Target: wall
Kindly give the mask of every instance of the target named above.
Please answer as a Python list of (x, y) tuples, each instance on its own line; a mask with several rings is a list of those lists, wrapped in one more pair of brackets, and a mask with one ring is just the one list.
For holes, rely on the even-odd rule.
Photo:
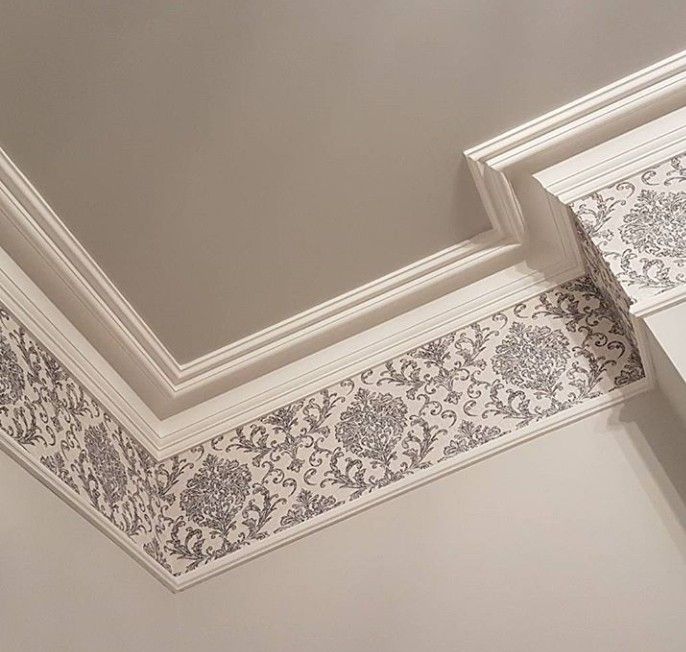
[(686, 649), (686, 472), (686, 436), (662, 396), (650, 393), (477, 464), (315, 534), (178, 595), (171, 595), (113, 544), (4, 455), (0, 456), (0, 648), (4, 652), (156, 650), (345, 651), (463, 650), (476, 651), (584, 650), (669, 652)]

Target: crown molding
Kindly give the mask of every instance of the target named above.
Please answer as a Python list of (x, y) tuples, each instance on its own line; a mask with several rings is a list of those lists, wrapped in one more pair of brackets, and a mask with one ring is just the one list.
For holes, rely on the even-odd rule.
[[(681, 53), (464, 152), (494, 228), (473, 240), (457, 245), (241, 341), (183, 365), (177, 363), (121, 294), (6, 155), (0, 156), (0, 209), (6, 218), (0, 226), (0, 236), (11, 257), (3, 255), (2, 296), (27, 324), (36, 323), (43, 339), (53, 344), (64, 362), (86, 386), (108, 388), (97, 392), (114, 415), (135, 433), (158, 460), (215, 436), (433, 337), (449, 332), (489, 310), (494, 312), (582, 273), (583, 267), (567, 212), (556, 205), (534, 175), (546, 168), (686, 104), (686, 53)], [(395, 315), (392, 308), (418, 306)], [(356, 323), (358, 334), (344, 337)]]
[[(641, 172), (686, 150), (686, 107), (682, 107), (665, 115), (644, 124), (533, 175), (547, 192), (564, 204), (569, 204), (601, 189)], [(683, 100), (686, 104), (686, 91)]]
[(492, 258), (499, 253), (508, 254), (508, 242), (501, 228), (491, 230), (445, 249), (249, 336), (185, 363), (179, 363), (4, 151), (0, 150), (0, 210), (5, 218), (0, 226), (0, 240), (8, 253), (15, 259), (145, 401), (158, 416), (165, 417), (198, 404), (218, 394), (232, 389), (359, 332), (462, 286), (494, 270)]
[[(314, 309), (302, 323), (293, 318), (283, 333), (283, 347), (295, 347), (298, 324), (310, 334), (331, 318), (338, 326), (350, 318), (346, 310), (361, 314), (387, 302), (421, 296), (432, 298), (424, 304), (305, 355), (217, 395), (211, 392), (161, 419), (155, 411), (170, 396), (189, 395), (194, 382), (206, 388), (224, 373), (211, 354), (184, 378), (179, 364), (173, 374), (147, 348), (144, 323), (139, 329), (127, 324), (138, 317), (94, 264), (78, 243), (62, 241), (48, 231), (60, 223), (46, 205), (36, 208), (23, 193), (21, 173), (0, 161), (0, 209), (6, 217), (0, 235), (12, 243), (12, 252), (0, 251), (0, 299), (25, 325), (158, 461), (187, 449), (434, 338), (474, 322), (581, 274), (583, 268), (567, 211), (560, 199), (630, 171), (635, 165), (650, 166), (651, 146), (664, 154), (679, 135), (670, 121), (686, 101), (686, 53), (682, 53), (466, 152), (467, 159), (494, 228), (472, 242), (455, 246), (357, 291)], [(402, 493), (580, 419), (655, 387), (643, 321), (635, 318), (637, 341), (643, 357), (646, 378), (498, 439), (460, 457), (419, 472), (395, 484), (259, 542), (217, 563), (176, 578), (153, 562), (83, 499), (73, 494), (11, 440), (0, 438), (0, 446), (122, 547), (173, 591), (180, 590)], [(431, 293), (458, 279), (452, 290), (434, 298)], [(645, 140), (633, 133), (615, 137), (644, 124)], [(87, 329), (94, 325), (107, 334), (101, 341)], [(89, 314), (90, 327), (78, 320), (78, 309)], [(54, 298), (66, 290), (70, 298), (61, 303)], [(42, 273), (44, 291), (34, 280)], [(655, 131), (654, 121), (663, 125), (661, 135)], [(150, 386), (164, 376), (155, 392)]]
[[(601, 130), (605, 132), (606, 140), (635, 126), (681, 107), (686, 89), (686, 49), (608, 85), (467, 150), (465, 154), (475, 169), (489, 168), (500, 170), (524, 158), (530, 158), (538, 152), (549, 149), (566, 140), (581, 138), (585, 141), (578, 146), (579, 150), (586, 149), (587, 135)], [(503, 216), (503, 220), (513, 219)]]
[[(564, 241), (564, 249), (572, 248), (577, 261), (579, 256), (569, 220), (562, 220), (558, 211), (551, 211), (548, 198), (536, 200), (536, 191), (522, 192), (516, 181), (524, 174), (544, 185), (547, 193), (556, 194), (549, 183), (543, 183), (537, 173), (564, 160), (566, 167), (557, 169), (573, 176), (587, 167), (588, 150), (670, 112), (682, 108), (686, 102), (686, 50), (672, 56), (465, 151), (466, 158), (484, 205), (494, 225), (507, 225), (521, 243), (535, 235), (530, 227), (532, 213), (548, 212), (548, 219), (559, 225), (559, 235)], [(646, 143), (646, 160), (657, 143)]]

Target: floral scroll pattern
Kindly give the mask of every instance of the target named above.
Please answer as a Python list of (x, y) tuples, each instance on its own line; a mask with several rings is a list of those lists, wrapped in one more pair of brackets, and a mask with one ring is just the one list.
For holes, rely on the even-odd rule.
[(160, 513), (156, 491), (153, 459), (66, 370), (63, 366), (18, 323), (4, 307), (0, 306), (0, 435), (12, 439), (74, 492), (80, 495), (98, 512), (145, 550), (160, 548), (157, 533)]
[(215, 526), (195, 527), (183, 505), (172, 499), (162, 507), (170, 566), (180, 574), (259, 539), (301, 523), (447, 459), (472, 450), (518, 429), (644, 377), (639, 358), (610, 306), (589, 279), (585, 277), (426, 344), (319, 393), (160, 464), (160, 469), (180, 487), (186, 486), (204, 466), (207, 457), (231, 460), (252, 469), (253, 501), (237, 514), (229, 537)]
[(632, 302), (652, 296), (686, 283), (686, 153), (570, 204), (583, 232), (606, 260), (610, 270)]
[(578, 241), (587, 272), (608, 306), (615, 309), (615, 320), (622, 333), (631, 341), (635, 349), (638, 349), (630, 311), (632, 301), (611, 271), (608, 264), (595, 244), (581, 226), (577, 224), (576, 228)]
[(426, 344), (194, 448), (157, 463), (5, 309), (0, 310), (0, 435), (14, 440), (73, 491), (85, 497), (90, 504), (174, 575), (181, 575), (225, 557), (270, 536), (309, 521), (429, 467), (468, 452), (533, 423), (644, 377), (639, 357), (612, 307), (588, 277), (582, 277)]

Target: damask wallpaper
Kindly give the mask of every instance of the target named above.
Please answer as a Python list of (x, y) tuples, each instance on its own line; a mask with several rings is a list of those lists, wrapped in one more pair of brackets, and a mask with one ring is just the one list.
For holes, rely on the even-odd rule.
[(572, 203), (571, 207), (585, 233), (596, 247), (632, 303), (686, 283), (686, 154), (681, 154), (663, 163)]
[(634, 347), (638, 349), (630, 313), (631, 300), (613, 274), (598, 248), (581, 226), (577, 222), (576, 227), (577, 238), (588, 275), (602, 296), (606, 304), (615, 309), (615, 317), (624, 334), (632, 343)]
[(90, 504), (174, 576), (179, 576), (227, 557), (241, 549), (449, 459), (454, 458), (512, 432), (643, 378), (641, 361), (622, 320), (589, 277), (583, 277), (440, 338), (187, 451), (157, 463), (4, 308), (0, 310), (0, 436), (13, 439), (71, 490), (87, 498)]

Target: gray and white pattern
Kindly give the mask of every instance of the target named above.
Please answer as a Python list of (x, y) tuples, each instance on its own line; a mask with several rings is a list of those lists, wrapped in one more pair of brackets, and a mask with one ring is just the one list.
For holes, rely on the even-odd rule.
[(579, 243), (582, 256), (587, 272), (608, 306), (615, 309), (615, 320), (622, 333), (632, 342), (634, 348), (638, 349), (630, 311), (631, 300), (624, 289), (610, 270), (607, 262), (591, 239), (581, 226), (576, 224), (577, 239)]
[(161, 513), (156, 489), (153, 459), (65, 369), (62, 365), (17, 322), (6, 309), (0, 306), (0, 396), (0, 436), (12, 439), (74, 492), (82, 496), (99, 512), (140, 547), (151, 550), (157, 546), (157, 530)]
[(596, 247), (632, 303), (686, 283), (686, 153), (652, 168), (572, 203), (571, 207), (584, 232)]
[(189, 450), (157, 463), (5, 309), (0, 309), (0, 436), (13, 439), (72, 491), (79, 494), (169, 572), (177, 576), (220, 560), (256, 542), (329, 512), (438, 463), (481, 447), (507, 434), (644, 377), (639, 357), (613, 309), (588, 277), (583, 277), (432, 341), (395, 358)]

